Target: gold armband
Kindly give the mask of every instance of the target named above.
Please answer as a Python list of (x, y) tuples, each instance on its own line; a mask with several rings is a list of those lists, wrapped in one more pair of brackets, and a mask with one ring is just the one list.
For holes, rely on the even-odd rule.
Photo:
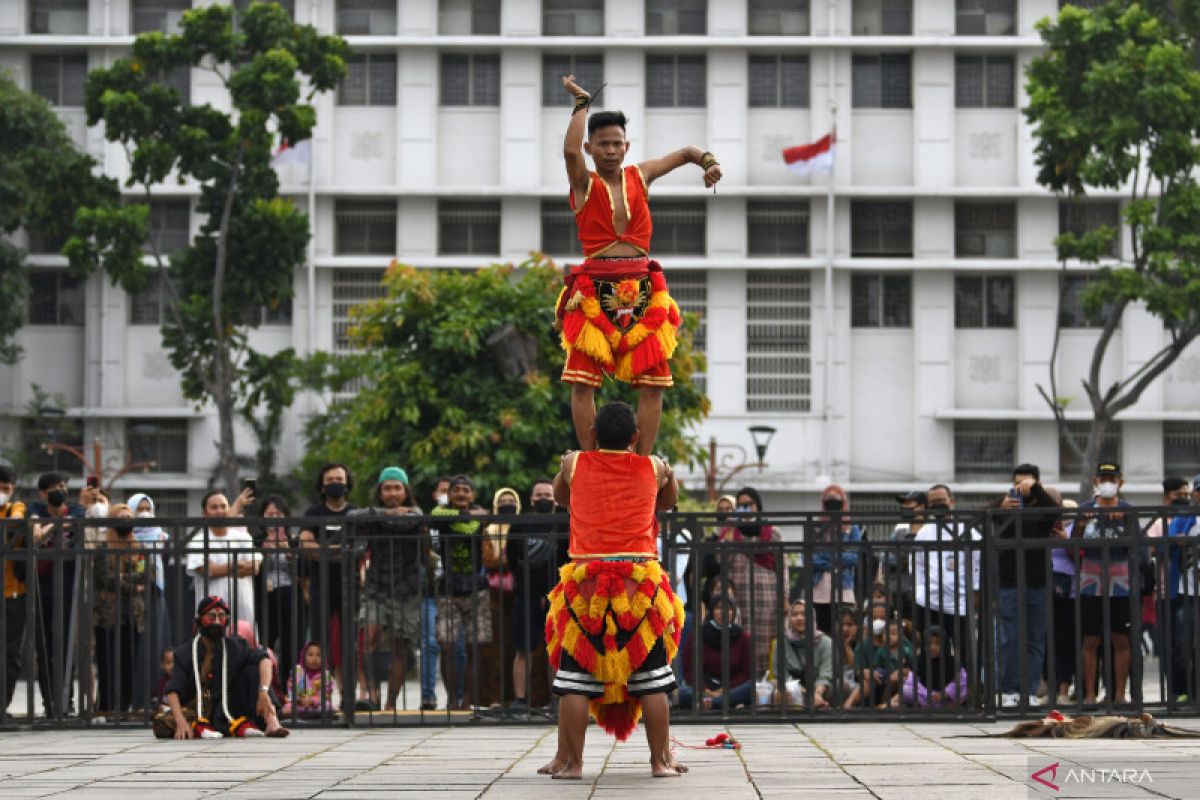
[(588, 108), (591, 103), (591, 95), (585, 93), (580, 95), (575, 96), (575, 103), (572, 112), (572, 116), (580, 110)]
[(713, 166), (719, 164), (715, 156), (709, 150), (702, 153), (700, 161), (700, 166), (706, 171)]

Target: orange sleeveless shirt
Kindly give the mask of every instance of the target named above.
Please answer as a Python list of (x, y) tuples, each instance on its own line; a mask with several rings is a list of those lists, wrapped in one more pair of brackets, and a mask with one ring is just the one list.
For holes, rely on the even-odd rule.
[(597, 450), (581, 452), (576, 455), (569, 481), (571, 489), (569, 557), (576, 558), (625, 556), (657, 557), (657, 538), (659, 530), (655, 509), (658, 492), (658, 479), (653, 459), (626, 451)]
[(575, 207), (574, 192), (569, 193), (570, 208), (575, 212), (578, 236), (585, 256), (589, 258), (601, 255), (620, 241), (631, 245), (643, 254), (649, 254), (652, 231), (652, 223), (648, 202), (648, 187), (638, 165), (630, 165), (621, 171), (626, 213), (628, 220), (624, 233), (618, 236), (615, 229), (615, 208), (614, 199), (606, 181), (595, 172), (590, 173), (590, 183), (583, 203), (579, 208)]

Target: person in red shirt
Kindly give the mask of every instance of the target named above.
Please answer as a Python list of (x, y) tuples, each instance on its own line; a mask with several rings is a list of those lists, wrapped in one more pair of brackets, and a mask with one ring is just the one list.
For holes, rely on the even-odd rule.
[[(572, 385), (572, 415), (577, 436), (584, 451), (595, 447), (590, 435), (596, 414), (594, 394), (606, 374), (639, 388), (638, 423), (641, 434), (637, 452), (647, 456), (653, 448), (661, 418), (662, 391), (673, 384), (668, 362), (676, 347), (676, 333), (681, 321), (678, 306), (670, 296), (661, 266), (649, 258), (652, 224), (648, 203), (648, 186), (657, 179), (690, 162), (702, 167), (705, 187), (715, 186), (723, 175), (714, 155), (693, 145), (631, 166), (622, 166), (628, 150), (625, 115), (618, 111), (604, 111), (588, 117), (592, 97), (575, 83), (574, 76), (564, 76), (562, 85), (577, 99), (564, 142), (564, 156), (571, 189), (569, 198), (586, 261), (568, 272), (556, 306), (556, 318), (567, 359), (561, 379)], [(592, 157), (596, 171), (589, 171), (585, 153)]]
[(668, 693), (677, 687), (671, 663), (677, 653), (684, 620), (684, 605), (671, 591), (670, 578), (657, 562), (657, 512), (672, 508), (679, 492), (671, 468), (658, 458), (634, 453), (640, 437), (633, 408), (622, 402), (611, 402), (598, 411), (592, 430), (598, 450), (566, 453), (554, 482), (555, 500), (570, 510), (569, 563), (562, 568), (558, 585), (551, 591), (545, 638), (551, 666), (556, 670), (553, 689), (560, 696), (558, 753), (540, 772), (559, 778), (581, 779), (584, 740), (590, 711), (599, 724), (621, 741), (628, 738), (644, 714), (652, 772), (657, 777), (677, 776), (686, 770), (670, 754)]

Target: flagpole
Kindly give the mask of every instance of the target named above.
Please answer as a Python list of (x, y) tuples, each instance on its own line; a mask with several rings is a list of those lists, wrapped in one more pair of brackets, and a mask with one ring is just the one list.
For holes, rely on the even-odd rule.
[(822, 388), (823, 449), (822, 458), (822, 473), (828, 482), (833, 482), (831, 451), (833, 440), (831, 429), (831, 389), (834, 327), (833, 274), (836, 229), (834, 216), (835, 210), (836, 128), (836, 103), (831, 96), (830, 100), (831, 132), (831, 147), (832, 155), (826, 194), (826, 255), (824, 271), (824, 356)]
[(307, 290), (308, 294), (307, 313), (307, 351), (310, 356), (316, 351), (316, 270), (315, 263), (316, 247), (315, 243), (316, 225), (315, 192), (315, 128), (310, 135), (309, 144), (308, 173), (308, 210), (310, 234), (307, 250)]

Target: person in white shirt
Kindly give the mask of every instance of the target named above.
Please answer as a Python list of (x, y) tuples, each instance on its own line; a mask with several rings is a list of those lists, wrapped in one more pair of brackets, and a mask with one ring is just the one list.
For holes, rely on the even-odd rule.
[[(235, 631), (238, 622), (247, 621), (253, 630), (255, 622), (254, 577), (260, 568), (262, 557), (260, 552), (250, 552), (254, 543), (250, 534), (244, 527), (204, 526), (188, 540), (186, 570), (193, 578), (196, 601), (215, 595), (227, 601), (234, 612), (230, 627)], [(253, 502), (253, 494), (248, 488), (240, 494), (231, 506), (223, 492), (211, 490), (202, 501), (202, 513), (205, 518), (225, 518), (242, 516), (244, 507)]]
[(967, 542), (981, 540), (981, 534), (964, 521), (950, 521), (947, 516), (954, 506), (954, 497), (948, 486), (938, 484), (927, 491), (926, 522), (917, 532), (913, 541), (919, 543), (938, 542), (942, 547), (926, 546), (912, 554), (915, 606), (914, 623), (918, 631), (923, 632), (934, 626), (940, 627), (944, 638), (952, 642), (960, 656), (969, 659), (973, 648), (968, 643), (968, 612), (973, 608), (970, 593), (978, 591), (980, 584), (980, 549), (967, 547)]

